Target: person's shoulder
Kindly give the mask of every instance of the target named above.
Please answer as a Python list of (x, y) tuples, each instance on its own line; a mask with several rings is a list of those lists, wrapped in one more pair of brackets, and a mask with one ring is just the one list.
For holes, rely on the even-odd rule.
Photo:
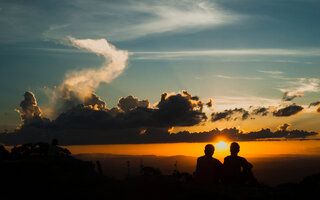
[(205, 159), (205, 156), (200, 156), (202, 157), (198, 157), (197, 160), (201, 160)]
[(217, 163), (222, 164), (218, 159), (214, 158), (213, 157), (213, 161)]
[(253, 166), (250, 162), (246, 161), (248, 160), (243, 157), (239, 157), (239, 159), (243, 166), (245, 166), (249, 168), (252, 168)]
[(244, 157), (238, 156), (238, 159), (243, 162), (247, 162), (247, 161)]
[(228, 157), (227, 155), (224, 159), (226, 162), (226, 160), (230, 160), (231, 158), (230, 154)]

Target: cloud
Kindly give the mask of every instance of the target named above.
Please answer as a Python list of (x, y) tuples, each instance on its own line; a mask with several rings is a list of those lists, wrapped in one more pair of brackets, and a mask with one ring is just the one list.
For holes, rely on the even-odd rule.
[(21, 101), (20, 105), (21, 109), (20, 114), (21, 120), (25, 126), (26, 125), (42, 120), (41, 119), (41, 112), (42, 114), (40, 107), (37, 106), (37, 102), (35, 96), (32, 92), (28, 91), (24, 93), (24, 100)]
[(264, 78), (258, 77), (236, 77), (232, 76), (220, 75), (216, 75), (216, 77), (226, 79), (233, 79), (248, 80), (261, 80)]
[(300, 78), (296, 80), (298, 81), (290, 82), (290, 83), (297, 86), (291, 89), (280, 89), (284, 94), (282, 100), (285, 101), (291, 101), (295, 98), (304, 96), (304, 93), (307, 92), (319, 92), (319, 87), (320, 79), (314, 78), (308, 78), (310, 79), (304, 78)]
[(247, 109), (243, 108), (227, 109), (221, 112), (213, 112), (211, 115), (211, 121), (214, 122), (221, 120), (227, 120), (225, 121), (236, 120), (241, 120), (254, 119), (255, 116), (259, 116), (264, 117), (269, 116), (269, 114), (271, 114), (275, 117), (288, 117), (296, 114), (300, 112), (304, 109), (302, 106), (294, 104), (290, 105), (284, 106), (277, 106), (262, 107), (264, 106), (255, 107), (251, 106)]
[(86, 95), (84, 99), (84, 106), (88, 106), (93, 109), (96, 110), (105, 111), (106, 109), (106, 103), (99, 97), (95, 94), (94, 93), (90, 93)]
[[(68, 37), (72, 45), (80, 49), (84, 49), (94, 53), (98, 55), (102, 55), (106, 60), (106, 61), (100, 68), (96, 69), (85, 69), (81, 71), (75, 71), (67, 73), (64, 82), (60, 85), (61, 90), (65, 90), (64, 88), (66, 87), (81, 99), (84, 99), (84, 95), (92, 92), (99, 87), (100, 83), (108, 83), (119, 76), (125, 69), (127, 65), (128, 56), (128, 52), (124, 50), (119, 50), (111, 44), (105, 39), (77, 39), (72, 37)], [(67, 93), (63, 98), (69, 98)]]
[(300, 112), (304, 109), (302, 106), (294, 104), (290, 105), (289, 105), (279, 109), (278, 110), (273, 112), (273, 115), (277, 117), (288, 117), (296, 114)]
[(280, 131), (287, 131), (288, 129), (291, 125), (292, 124), (286, 123), (283, 124), (278, 127), (279, 132)]
[(188, 0), (184, 1), (166, 1), (165, 3), (160, 1), (149, 1), (145, 2), (141, 1), (126, 5), (129, 12), (135, 12), (141, 14), (148, 15), (147, 19), (143, 18), (134, 24), (125, 28), (119, 27), (119, 32), (122, 33), (130, 32), (131, 34), (124, 37), (118, 36), (122, 39), (135, 38), (157, 33), (176, 32), (187, 31), (192, 32), (215, 27), (224, 24), (232, 23), (241, 19), (241, 16), (221, 8), (216, 3), (202, 0), (198, 1), (193, 1)]
[(279, 99), (266, 98), (257, 96), (244, 95), (246, 96), (216, 96), (214, 100), (216, 104), (217, 108), (222, 109), (232, 109), (236, 107), (242, 107), (247, 109), (251, 107), (270, 106), (270, 105), (275, 106), (276, 106), (280, 103)]
[(133, 110), (139, 107), (144, 108), (150, 107), (149, 106), (149, 101), (147, 100), (141, 100), (141, 101), (137, 98), (134, 97), (130, 95), (124, 98), (120, 98), (119, 100), (118, 107), (125, 112), (127, 112), (131, 110)]
[(320, 101), (315, 101), (317, 102), (313, 102), (309, 104), (309, 108), (313, 106), (317, 106), (320, 105)]
[(265, 107), (257, 107), (259, 108), (254, 108), (252, 112), (253, 115), (257, 115), (266, 116), (270, 113), (270, 109)]
[(66, 73), (64, 80), (58, 87), (47, 92), (50, 98), (51, 103), (49, 107), (54, 107), (45, 109), (52, 110), (51, 118), (55, 118), (61, 113), (78, 105), (83, 104), (87, 106), (91, 105), (97, 109), (102, 110), (106, 109), (106, 104), (93, 93), (99, 87), (101, 83), (109, 83), (123, 73), (127, 66), (127, 61), (129, 57), (129, 53), (125, 50), (119, 50), (105, 39), (77, 39), (69, 36), (63, 43), (66, 45), (72, 46), (82, 50), (88, 51), (94, 53), (99, 56), (103, 56), (105, 58), (105, 62), (97, 69), (88, 68), (78, 71), (73, 71)]
[(47, 126), (49, 123), (50, 125), (50, 120), (46, 118), (41, 117), (42, 112), (40, 108), (37, 104), (37, 101), (34, 94), (30, 91), (28, 91), (24, 93), (24, 98), (21, 102), (20, 104), (21, 110), (17, 110), (20, 114), (21, 119), (22, 123), (22, 127), (31, 126), (40, 127)]
[[(180, 1), (176, 0), (165, 1), (149, 0), (143, 0), (107, 1), (93, 0), (89, 2), (83, 1), (60, 2), (55, 4), (55, 9), (48, 9), (37, 4), (33, 5), (37, 10), (25, 16), (32, 15), (26, 19), (35, 19), (39, 17), (39, 13), (49, 13), (46, 15), (42, 15), (41, 23), (35, 23), (31, 20), (27, 24), (41, 29), (41, 35), (49, 40), (59, 40), (66, 35), (76, 35), (79, 37), (89, 36), (94, 38), (101, 37), (107, 37), (113, 41), (125, 41), (155, 34), (197, 32), (202, 30), (211, 29), (221, 25), (230, 24), (242, 20), (242, 16), (233, 12), (223, 8), (217, 3), (206, 0), (199, 0), (195, 1), (189, 0)], [(27, 5), (21, 5), (22, 9), (28, 9)], [(23, 26), (19, 19), (19, 26)], [(8, 25), (9, 30), (13, 29)], [(46, 25), (43, 21), (47, 22)]]
[(213, 106), (213, 100), (211, 99), (210, 98), (206, 104), (207, 107), (210, 108)]
[[(320, 105), (320, 102), (320, 101), (315, 101), (317, 102), (313, 102), (309, 104), (309, 108), (313, 106), (317, 106)], [(319, 112), (320, 114), (320, 106), (315, 110), (317, 111), (315, 112)]]
[[(130, 52), (133, 59), (142, 60), (151, 60), (174, 59), (186, 59), (191, 57), (208, 56), (216, 56), (217, 58), (223, 56), (229, 56), (227, 57), (234, 56), (277, 56), (281, 55), (286, 56), (320, 56), (320, 49), (316, 49), (310, 48), (312, 49), (210, 49), (183, 51), (185, 50), (177, 51), (140, 51)], [(279, 75), (282, 73), (277, 72), (272, 74), (272, 71), (261, 71), (259, 72), (267, 73), (273, 75)], [(228, 76), (224, 76), (224, 78), (229, 78)]]
[(180, 93), (173, 95), (169, 95), (166, 93), (162, 93), (160, 102), (155, 106), (159, 109), (156, 113), (156, 118), (162, 123), (167, 124), (171, 126), (190, 126), (201, 123), (207, 119), (207, 118), (203, 110), (204, 103), (198, 98), (200, 97), (190, 95), (188, 92), (184, 91)]
[[(114, 108), (108, 109), (105, 102), (95, 94), (92, 93), (86, 96), (84, 102), (70, 108), (62, 113), (55, 119), (51, 121), (41, 117), (41, 111), (32, 92), (25, 92), (25, 98), (21, 103), (21, 117), (24, 123), (21, 128), (13, 133), (7, 134), (6, 133), (0, 134), (0, 141), (9, 144), (15, 144), (27, 142), (49, 141), (53, 138), (58, 138), (62, 144), (99, 144), (122, 143), (174, 142), (203, 142), (210, 141), (214, 138), (222, 135), (233, 140), (254, 140), (258, 139), (287, 137), (296, 138), (302, 138), (318, 134), (313, 132), (300, 131), (296, 130), (292, 131), (288, 131), (289, 125), (282, 125), (279, 131), (272, 133), (268, 128), (257, 132), (243, 133), (236, 129), (227, 129), (221, 130), (215, 129), (211, 131), (198, 133), (191, 133), (184, 131), (172, 134), (170, 131), (172, 127), (200, 125), (207, 120), (207, 116), (203, 111), (205, 104), (198, 96), (194, 96), (186, 91), (176, 93), (162, 93), (158, 102), (151, 107), (148, 100), (141, 100), (130, 95), (119, 99), (118, 105)], [(258, 115), (262, 116), (287, 117), (298, 113), (303, 109), (300, 105), (293, 104), (285, 107), (251, 107), (247, 110), (242, 108), (227, 109), (221, 112), (213, 112), (210, 121), (229, 120), (243, 120), (254, 119), (253, 117)]]
[(172, 94), (163, 93), (159, 102), (154, 107), (150, 107), (148, 100), (140, 100), (130, 95), (124, 98), (120, 98), (117, 107), (111, 109), (107, 109), (104, 102), (100, 98), (93, 94), (89, 95), (87, 100), (84, 104), (80, 104), (71, 108), (60, 115), (53, 121), (53, 125), (63, 129), (73, 128), (100, 129), (106, 130), (131, 128), (139, 130), (148, 128), (164, 128), (168, 129), (173, 126), (191, 126), (196, 125), (206, 120), (207, 118), (204, 112), (202, 111), (204, 104), (197, 96), (193, 96), (185, 91), (180, 92), (182, 93)]
[(302, 93), (297, 93), (297, 91), (291, 91), (285, 90), (287, 91), (283, 90), (282, 90), (284, 93), (282, 99), (284, 101), (291, 101), (295, 98), (298, 97), (302, 97), (305, 95)]
[(278, 71), (264, 70), (259, 70), (259, 72), (273, 75), (279, 75), (284, 73), (282, 71)]
[(241, 120), (245, 120), (248, 119), (249, 115), (249, 112), (246, 110), (242, 108), (236, 108), (234, 109), (229, 109), (225, 110), (222, 112), (213, 112), (211, 115), (211, 121), (216, 122), (214, 121), (225, 120), (227, 121), (232, 120), (237, 120), (239, 117)]

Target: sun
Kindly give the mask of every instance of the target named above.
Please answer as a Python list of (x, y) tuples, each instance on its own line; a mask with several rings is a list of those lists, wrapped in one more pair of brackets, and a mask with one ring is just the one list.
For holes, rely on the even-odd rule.
[(226, 142), (222, 141), (221, 141), (216, 144), (217, 148), (218, 148), (222, 150), (222, 149), (226, 149), (227, 147), (228, 146)]

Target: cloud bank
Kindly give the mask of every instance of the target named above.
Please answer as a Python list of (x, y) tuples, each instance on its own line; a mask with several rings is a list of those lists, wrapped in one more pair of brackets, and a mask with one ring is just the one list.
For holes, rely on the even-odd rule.
[[(200, 125), (207, 121), (207, 117), (203, 110), (204, 106), (212, 107), (212, 100), (205, 104), (198, 96), (192, 95), (186, 91), (176, 93), (162, 93), (158, 102), (152, 107), (148, 100), (141, 100), (131, 95), (119, 99), (118, 105), (112, 108), (108, 108), (106, 103), (94, 93), (89, 94), (84, 98), (84, 102), (77, 105), (63, 112), (55, 119), (51, 121), (41, 116), (41, 108), (37, 105), (35, 95), (30, 92), (26, 92), (24, 98), (21, 102), (21, 119), (23, 123), (21, 128), (12, 133), (4, 133), (0, 134), (0, 141), (6, 144), (16, 144), (28, 142), (49, 141), (57, 137), (62, 144), (100, 144), (133, 143), (176, 142), (208, 142), (220, 136), (224, 136), (232, 140), (254, 140), (278, 138), (303, 138), (316, 135), (319, 133), (296, 130), (287, 130), (292, 125), (288, 124), (281, 125), (277, 131), (273, 132), (269, 129), (264, 129), (255, 132), (245, 133), (235, 128), (222, 130), (214, 129), (210, 131), (192, 133), (185, 131), (172, 134), (170, 130), (172, 127)], [(213, 112), (210, 120), (214, 122), (222, 120), (252, 120), (255, 116), (288, 117), (296, 114), (303, 110), (303, 107), (295, 104), (276, 107), (251, 107), (247, 110), (243, 108), (228, 109), (221, 112)]]

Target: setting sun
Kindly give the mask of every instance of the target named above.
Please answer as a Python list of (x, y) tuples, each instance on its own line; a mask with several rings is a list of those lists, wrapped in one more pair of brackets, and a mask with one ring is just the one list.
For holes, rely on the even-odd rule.
[(223, 141), (219, 141), (221, 142), (216, 143), (216, 148), (219, 150), (226, 150), (228, 146), (229, 145), (225, 142)]

